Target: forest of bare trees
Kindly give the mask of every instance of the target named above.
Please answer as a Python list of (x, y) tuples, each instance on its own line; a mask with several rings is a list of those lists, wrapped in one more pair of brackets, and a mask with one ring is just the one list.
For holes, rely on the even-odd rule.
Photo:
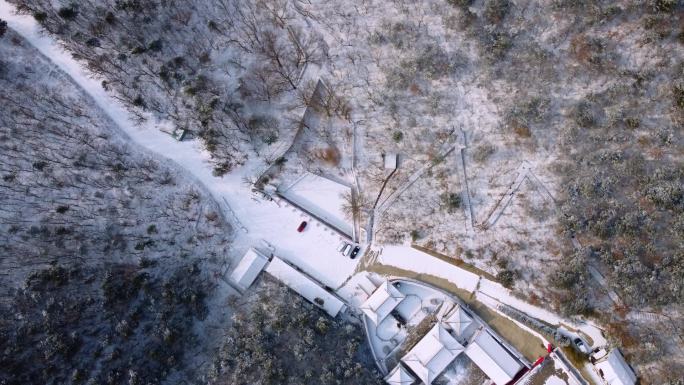
[(232, 304), (238, 309), (233, 317), (235, 321), (218, 353), (208, 379), (211, 385), (248, 385), (257, 384), (261, 385), (320, 384), (324, 385), (343, 384), (379, 384), (383, 382), (376, 368), (361, 325), (338, 319), (330, 319), (323, 311), (268, 276), (264, 276), (254, 291), (244, 298), (236, 299)]
[(20, 10), (32, 14), (49, 32), (59, 35), (68, 49), (94, 73), (102, 77), (102, 86), (118, 98), (140, 119), (166, 120), (201, 137), (209, 151), (213, 154), (217, 172), (223, 173), (242, 163), (252, 151), (264, 151), (271, 145), (293, 133), (297, 116), (296, 109), (302, 106), (297, 94), (308, 66), (321, 63), (324, 53), (324, 46), (315, 35), (304, 29), (298, 14), (288, 1), (140, 1), (85, 1), (59, 4), (47, 1), (15, 1)]
[(204, 300), (213, 295), (216, 284), (208, 278), (228, 262), (223, 255), (229, 251), (232, 229), (208, 194), (169, 164), (145, 154), (125, 141), (120, 132), (73, 82), (11, 30), (0, 39), (0, 161), (0, 266), (0, 305), (4, 316), (0, 322), (0, 384), (111, 383), (158, 383), (174, 370), (183, 372), (186, 352), (202, 352), (196, 341), (204, 339), (192, 328), (209, 314)]

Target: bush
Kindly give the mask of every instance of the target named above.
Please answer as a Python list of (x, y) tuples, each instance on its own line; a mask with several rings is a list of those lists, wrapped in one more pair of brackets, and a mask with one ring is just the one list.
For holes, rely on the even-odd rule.
[(47, 13), (43, 12), (34, 12), (33, 15), (34, 19), (40, 23), (42, 23), (47, 20)]
[(157, 228), (155, 224), (152, 224), (147, 227), (147, 234), (151, 235), (152, 234), (157, 234), (158, 232)]
[(677, 107), (684, 110), (684, 81), (679, 81), (673, 86), (673, 90), (674, 104)]
[(481, 41), (483, 53), (489, 62), (497, 62), (504, 58), (506, 54), (512, 45), (512, 39), (507, 33), (500, 31), (496, 31), (489, 33), (484, 33)]
[(450, 5), (455, 7), (464, 9), (470, 7), (474, 1), (475, 0), (446, 0), (446, 2)]
[(398, 143), (398, 142), (402, 141), (403, 137), (404, 136), (402, 132), (398, 131), (395, 131), (392, 135), (393, 140)]
[(448, 212), (454, 212), (455, 210), (460, 208), (462, 203), (462, 199), (460, 194), (451, 192), (452, 193), (442, 193), (442, 202), (447, 208)]
[(473, 154), (473, 159), (478, 163), (483, 163), (487, 161), (497, 150), (489, 143), (485, 143), (476, 147)]
[(485, 7), (483, 15), (486, 21), (491, 24), (498, 24), (505, 18), (508, 13), (510, 9), (510, 2), (507, 0), (490, 0), (485, 3)]
[(144, 98), (143, 99), (142, 95), (138, 95), (133, 101), (133, 105), (137, 107), (145, 108), (146, 106), (146, 104)]
[(72, 5), (68, 7), (61, 7), (58, 11), (58, 15), (62, 18), (66, 20), (74, 20), (78, 15), (78, 11), (75, 5)]
[(425, 74), (426, 77), (433, 80), (441, 78), (451, 73), (452, 69), (451, 59), (449, 57), (439, 45), (435, 44), (428, 44), (422, 48), (415, 61), (415, 68), (421, 73)]
[(496, 278), (504, 287), (511, 289), (513, 286), (515, 282), (515, 272), (508, 270), (502, 270), (497, 273)]
[(155, 52), (159, 52), (162, 50), (163, 46), (161, 39), (158, 39), (153, 41), (149, 44), (148, 49)]
[(678, 4), (678, 0), (656, 0), (652, 1), (652, 7), (655, 11), (660, 12), (667, 13), (671, 13), (674, 11)]
[(586, 101), (581, 101), (575, 108), (573, 112), (573, 117), (575, 122), (579, 127), (586, 128), (591, 128), (595, 127), (597, 123), (597, 119), (594, 113), (592, 105)]

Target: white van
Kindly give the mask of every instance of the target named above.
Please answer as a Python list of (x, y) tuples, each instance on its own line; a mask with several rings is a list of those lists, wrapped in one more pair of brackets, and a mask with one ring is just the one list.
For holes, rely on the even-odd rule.
[(345, 242), (341, 242), (338, 247), (337, 250), (339, 252), (343, 252), (344, 248), (349, 244)]

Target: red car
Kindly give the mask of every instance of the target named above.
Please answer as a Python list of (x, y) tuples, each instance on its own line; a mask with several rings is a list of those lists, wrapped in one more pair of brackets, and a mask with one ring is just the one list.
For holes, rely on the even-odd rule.
[(307, 224), (307, 223), (308, 222), (305, 221), (301, 222), (301, 223), (297, 229), (297, 231), (301, 233), (306, 228)]

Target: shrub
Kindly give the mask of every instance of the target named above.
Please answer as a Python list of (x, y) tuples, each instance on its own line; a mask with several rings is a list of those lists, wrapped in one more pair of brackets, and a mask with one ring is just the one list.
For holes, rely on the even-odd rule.
[(153, 41), (149, 44), (148, 49), (155, 52), (159, 52), (162, 50), (163, 46), (161, 39), (158, 39)]
[(392, 135), (393, 140), (398, 143), (398, 142), (402, 141), (404, 135), (403, 134), (401, 131), (395, 131)]
[(439, 45), (435, 44), (428, 44), (422, 48), (415, 61), (415, 66), (418, 71), (426, 75), (430, 79), (439, 79), (449, 74), (453, 68), (449, 57)]
[(653, 1), (652, 2), (652, 7), (655, 11), (660, 12), (667, 13), (671, 13), (675, 10), (676, 6), (677, 8), (678, 0), (655, 0)]
[(143, 95), (138, 95), (133, 101), (133, 105), (137, 107), (145, 108), (146, 104), (142, 96)]
[(47, 13), (43, 12), (35, 12), (33, 15), (34, 19), (40, 23), (45, 22), (43, 21), (47, 20)]
[(86, 41), (86, 45), (90, 46), (91, 47), (100, 47), (100, 41), (98, 38), (94, 37), (92, 38), (91, 38)]
[(226, 174), (232, 170), (233, 166), (229, 161), (222, 161), (224, 162), (219, 162), (215, 164), (212, 172), (213, 175), (218, 177)]
[(635, 129), (639, 128), (640, 124), (641, 123), (639, 118), (633, 117), (628, 117), (624, 119), (624, 121), (625, 125), (630, 129)]
[(507, 33), (499, 31), (495, 31), (493, 32), (484, 34), (482, 39), (482, 48), (484, 52), (484, 56), (491, 62), (496, 62), (504, 58), (504, 57), (512, 45), (511, 37)]
[(486, 2), (484, 11), (483, 15), (486, 21), (491, 24), (496, 24), (501, 22), (505, 18), (508, 13), (510, 9), (510, 4), (508, 0), (490, 0)]
[(66, 20), (74, 20), (78, 15), (78, 11), (75, 5), (72, 5), (68, 7), (61, 7), (58, 11), (58, 15), (62, 18)]
[(489, 143), (485, 143), (480, 145), (475, 148), (473, 155), (473, 159), (478, 163), (483, 163), (487, 161), (497, 150)]
[(511, 289), (513, 286), (515, 282), (515, 274), (513, 271), (509, 270), (502, 270), (497, 273), (496, 278), (504, 287)]
[(411, 230), (410, 234), (412, 242), (416, 243), (415, 242), (419, 239), (420, 234), (417, 230), (413, 229), (414, 230)]
[(470, 7), (472, 4), (474, 0), (446, 0), (447, 3), (452, 6), (464, 9)]
[(673, 87), (674, 105), (680, 109), (684, 109), (684, 81), (678, 81)]
[(513, 128), (514, 132), (518, 137), (525, 138), (530, 138), (532, 135), (530, 128), (527, 126), (522, 124), (518, 124), (520, 123), (516, 121), (513, 124)]
[(596, 126), (597, 119), (593, 111), (593, 107), (590, 103), (586, 101), (581, 101), (575, 108), (573, 112), (573, 117), (575, 122), (579, 127), (586, 128), (591, 128)]
[(446, 206), (449, 212), (454, 212), (455, 210), (460, 208), (462, 203), (462, 199), (460, 194), (451, 192), (452, 193), (443, 193), (441, 196), (444, 206)]

